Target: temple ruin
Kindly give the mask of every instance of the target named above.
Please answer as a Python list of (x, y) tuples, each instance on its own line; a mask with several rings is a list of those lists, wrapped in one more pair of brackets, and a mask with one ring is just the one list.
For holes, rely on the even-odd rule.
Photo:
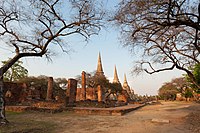
[[(5, 83), (5, 93), (4, 91), (5, 98), (7, 105), (28, 105), (39, 108), (44, 107), (52, 106), (55, 107), (59, 106), (60, 108), (60, 103), (63, 105), (70, 107), (76, 106), (78, 102), (91, 101), (97, 102), (98, 103), (103, 107), (109, 106), (108, 105), (108, 103), (113, 106), (116, 106), (117, 101), (120, 106), (119, 102), (125, 103), (127, 104), (132, 98), (133, 93), (133, 89), (131, 92), (130, 86), (128, 84), (127, 79), (125, 74), (124, 76), (124, 80), (123, 87), (121, 84), (118, 77), (116, 65), (115, 64), (114, 71), (114, 76), (113, 81), (112, 83), (116, 84), (122, 88), (122, 92), (113, 93), (109, 93), (112, 91), (108, 88), (106, 88), (102, 85), (98, 83), (95, 87), (93, 80), (88, 86), (87, 82), (88, 78), (87, 80), (86, 72), (82, 70), (81, 77), (81, 87), (77, 89), (77, 80), (75, 79), (68, 79), (68, 83), (66, 89), (67, 90), (62, 90), (58, 93), (55, 93), (55, 91), (59, 91), (54, 89), (54, 82), (53, 77), (49, 77), (46, 82), (47, 83), (46, 88), (47, 89), (41, 89), (40, 85), (36, 85), (36, 83), (32, 82), (30, 84), (20, 83)], [(107, 80), (103, 70), (103, 69), (100, 52), (98, 55), (97, 69), (94, 75), (95, 78), (102, 78)], [(107, 104), (102, 104), (105, 103)]]

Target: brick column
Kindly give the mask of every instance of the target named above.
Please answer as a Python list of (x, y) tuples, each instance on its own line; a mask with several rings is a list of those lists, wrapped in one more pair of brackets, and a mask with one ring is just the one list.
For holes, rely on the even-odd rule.
[(95, 90), (97, 89), (93, 88), (92, 91), (92, 100), (96, 100), (96, 91)]
[(75, 100), (76, 102), (76, 98), (77, 84), (77, 80), (73, 79), (68, 79), (68, 87), (66, 92), (66, 96), (68, 97), (67, 105), (70, 106), (74, 106)]
[(53, 92), (53, 77), (49, 77), (48, 80), (48, 86), (47, 91), (46, 100), (49, 100), (47, 101), (52, 100)]
[(86, 100), (86, 74), (83, 70), (82, 72), (82, 82), (81, 95), (81, 99), (79, 100)]
[(102, 88), (99, 84), (97, 88), (98, 90), (98, 102), (102, 102)]

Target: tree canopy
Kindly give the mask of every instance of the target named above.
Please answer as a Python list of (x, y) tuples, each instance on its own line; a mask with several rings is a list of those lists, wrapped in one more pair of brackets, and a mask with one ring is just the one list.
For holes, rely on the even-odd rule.
[[(9, 82), (14, 81), (19, 81), (19, 80), (28, 76), (28, 70), (22, 66), (23, 62), (19, 60), (13, 64), (10, 68), (10, 69), (7, 70), (5, 74), (4, 72), (4, 81), (11, 81)], [(7, 63), (9, 61), (2, 61), (3, 65)]]
[(122, 0), (119, 4), (117, 12), (114, 17), (114, 20), (121, 29), (122, 37), (122, 42), (132, 50), (132, 52), (140, 54), (142, 58), (138, 60), (136, 65), (134, 71), (137, 72), (145, 71), (150, 74), (158, 72), (167, 70), (171, 70), (175, 68), (185, 71), (191, 79), (192, 81), (196, 82), (196, 78), (192, 72), (189, 68), (190, 67), (200, 63), (199, 59), (200, 49), (199, 41), (200, 41), (199, 33), (200, 27), (200, 10), (199, 1), (195, 0), (192, 1), (188, 0)]

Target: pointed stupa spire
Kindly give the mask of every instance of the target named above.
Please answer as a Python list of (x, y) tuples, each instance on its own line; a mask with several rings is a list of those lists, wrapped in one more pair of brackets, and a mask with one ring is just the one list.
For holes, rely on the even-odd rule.
[(103, 69), (102, 65), (100, 52), (99, 51), (98, 60), (98, 61), (96, 73), (98, 75), (104, 75)]
[(116, 66), (115, 64), (114, 71), (114, 76), (113, 83), (120, 83), (119, 80), (117, 72)]
[(126, 74), (124, 74), (124, 81), (123, 85), (128, 85), (127, 78), (126, 79)]
[(131, 93), (130, 86), (129, 86), (127, 81), (126, 74), (124, 74), (124, 78), (123, 89), (127, 91), (129, 95)]

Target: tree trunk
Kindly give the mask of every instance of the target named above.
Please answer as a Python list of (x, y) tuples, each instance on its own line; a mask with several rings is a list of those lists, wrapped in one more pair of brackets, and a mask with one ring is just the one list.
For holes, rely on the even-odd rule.
[(0, 125), (4, 125), (8, 123), (7, 119), (6, 121), (5, 110), (5, 106), (4, 93), (3, 94), (4, 89), (3, 78), (2, 77), (4, 76), (1, 76), (0, 81)]

